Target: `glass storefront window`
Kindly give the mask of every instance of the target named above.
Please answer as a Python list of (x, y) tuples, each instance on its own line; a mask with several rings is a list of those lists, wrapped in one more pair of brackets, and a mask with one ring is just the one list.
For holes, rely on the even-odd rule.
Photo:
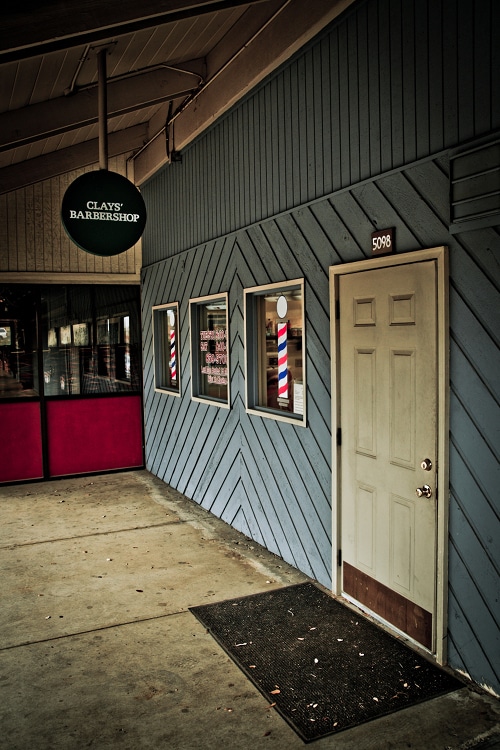
[(38, 360), (36, 343), (37, 319), (36, 313), (37, 295), (31, 288), (19, 285), (0, 285), (0, 398), (11, 398), (35, 396), (39, 396), (38, 383)]
[(227, 294), (222, 294), (190, 300), (191, 344), (191, 377), (192, 399), (213, 402), (220, 406), (229, 408), (229, 364)]
[(141, 391), (141, 367), (139, 293), (139, 286), (77, 285), (7, 285), (0, 285), (0, 398), (37, 397), (42, 393), (46, 396), (65, 396), (121, 392), (136, 393)]
[(64, 396), (121, 392), (136, 392), (140, 390), (141, 376), (139, 306), (139, 291), (137, 287), (100, 287), (81, 285), (68, 287), (47, 287), (43, 289), (41, 301), (42, 309), (43, 376), (45, 396)]
[(276, 285), (266, 285), (245, 290), (246, 375), (247, 393), (247, 411), (305, 425), (306, 421), (305, 376), (304, 297), (303, 280), (295, 280)]
[(180, 395), (179, 333), (178, 314), (178, 303), (172, 303), (152, 307), (153, 323), (154, 376), (155, 384), (155, 390), (170, 393), (174, 395)]

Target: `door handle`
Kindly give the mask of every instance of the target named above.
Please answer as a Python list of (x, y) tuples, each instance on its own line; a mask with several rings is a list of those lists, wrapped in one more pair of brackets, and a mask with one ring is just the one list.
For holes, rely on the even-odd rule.
[(428, 484), (424, 484), (423, 487), (418, 487), (416, 490), (416, 494), (418, 498), (423, 497), (430, 498), (432, 495), (432, 490), (431, 488)]

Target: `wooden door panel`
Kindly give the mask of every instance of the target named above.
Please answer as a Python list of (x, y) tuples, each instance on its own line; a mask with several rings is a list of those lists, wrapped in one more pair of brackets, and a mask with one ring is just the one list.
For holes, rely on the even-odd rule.
[(415, 379), (416, 353), (414, 349), (400, 350), (390, 350), (390, 460), (392, 464), (415, 470), (415, 442), (416, 408)]
[(355, 413), (356, 435), (356, 453), (372, 456), (376, 456), (377, 447), (376, 442), (377, 435), (376, 430), (376, 366), (374, 349), (355, 349)]
[(415, 489), (425, 483), (436, 487), (435, 467), (428, 473), (419, 466), (424, 458), (435, 459), (437, 440), (437, 331), (436, 270), (433, 260), (420, 263), (357, 272), (339, 277), (340, 321), (340, 394), (342, 439), (341, 458), (341, 526), (344, 591), (428, 647), (435, 605), (436, 551), (436, 498), (417, 498)]

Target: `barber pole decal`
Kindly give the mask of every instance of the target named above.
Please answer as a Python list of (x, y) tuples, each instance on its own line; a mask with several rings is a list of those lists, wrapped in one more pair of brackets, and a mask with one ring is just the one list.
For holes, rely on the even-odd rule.
[(287, 322), (278, 322), (278, 398), (288, 399), (287, 359)]
[(176, 381), (177, 377), (176, 372), (176, 354), (175, 333), (175, 329), (171, 329), (170, 334), (170, 365), (171, 377), (172, 381)]

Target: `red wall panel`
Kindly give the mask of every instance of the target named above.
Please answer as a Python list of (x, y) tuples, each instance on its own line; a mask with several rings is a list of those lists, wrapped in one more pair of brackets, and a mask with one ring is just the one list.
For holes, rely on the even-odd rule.
[(40, 402), (23, 401), (21, 402), (0, 404), (0, 482), (21, 481), (40, 478), (43, 476), (42, 445), (40, 409)]
[(49, 470), (51, 476), (78, 474), (143, 466), (141, 396), (125, 396), (119, 397), (61, 400), (47, 402), (47, 418)]

